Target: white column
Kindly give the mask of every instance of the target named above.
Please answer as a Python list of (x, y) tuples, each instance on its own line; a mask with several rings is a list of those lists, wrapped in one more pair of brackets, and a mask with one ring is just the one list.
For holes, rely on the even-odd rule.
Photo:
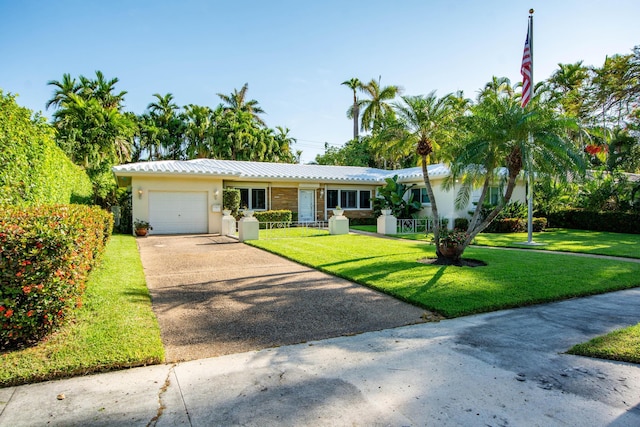
[(239, 240), (242, 242), (248, 240), (259, 240), (259, 221), (254, 217), (244, 217), (240, 219), (238, 226), (239, 228)]
[(377, 234), (397, 234), (397, 218), (389, 213), (388, 215), (384, 210), (383, 214), (377, 218)]

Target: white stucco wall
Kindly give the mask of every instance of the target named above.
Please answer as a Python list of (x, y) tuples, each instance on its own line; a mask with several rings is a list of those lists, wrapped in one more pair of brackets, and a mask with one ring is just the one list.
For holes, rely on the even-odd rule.
[[(432, 180), (434, 195), (436, 199), (440, 218), (446, 218), (449, 222), (449, 227), (453, 227), (455, 218), (470, 218), (469, 211), (474, 211), (475, 207), (473, 201), (478, 199), (481, 191), (480, 189), (475, 190), (472, 194), (470, 201), (466, 208), (458, 210), (455, 209), (455, 199), (458, 189), (454, 186), (450, 191), (445, 191), (442, 187), (443, 180)], [(524, 180), (519, 179), (514, 189), (510, 202), (517, 201), (522, 203), (526, 203), (526, 186)], [(423, 205), (423, 209), (419, 213), (419, 217), (432, 217), (432, 210), (430, 204), (428, 205)], [(420, 183), (412, 188), (424, 188), (424, 184)]]

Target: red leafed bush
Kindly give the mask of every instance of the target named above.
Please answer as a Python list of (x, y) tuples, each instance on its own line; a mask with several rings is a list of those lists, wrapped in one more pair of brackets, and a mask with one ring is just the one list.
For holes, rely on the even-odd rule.
[(97, 207), (74, 205), (23, 207), (0, 205), (0, 350), (17, 348), (37, 341), (61, 324), (74, 308), (80, 305), (88, 272), (95, 265), (103, 251), (112, 229), (113, 221), (111, 214)]

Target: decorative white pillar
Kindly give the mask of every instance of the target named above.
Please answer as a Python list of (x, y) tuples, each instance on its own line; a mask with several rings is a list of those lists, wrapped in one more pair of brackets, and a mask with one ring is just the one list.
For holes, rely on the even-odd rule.
[(385, 235), (388, 234), (397, 234), (397, 218), (391, 214), (391, 210), (386, 210), (386, 209), (382, 211), (382, 215), (377, 218), (377, 233)]
[(342, 215), (333, 215), (329, 220), (329, 231), (331, 235), (349, 234), (349, 219)]
[(231, 214), (231, 210), (223, 210), (222, 226), (222, 230), (221, 234), (224, 235), (231, 235), (231, 236), (235, 235), (236, 229), (236, 220)]
[(239, 240), (242, 242), (248, 240), (259, 240), (259, 222), (257, 218), (253, 217), (246, 217), (241, 218), (238, 224), (239, 232)]

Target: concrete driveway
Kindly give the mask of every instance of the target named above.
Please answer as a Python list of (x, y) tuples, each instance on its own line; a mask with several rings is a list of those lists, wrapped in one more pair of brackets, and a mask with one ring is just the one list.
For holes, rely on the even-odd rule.
[(198, 359), (384, 329), (423, 322), (425, 310), (397, 300), (384, 294), (339, 278), (326, 274), (222, 236), (200, 235), (196, 236), (150, 236), (138, 241), (142, 261), (155, 312), (158, 318), (168, 362)]

